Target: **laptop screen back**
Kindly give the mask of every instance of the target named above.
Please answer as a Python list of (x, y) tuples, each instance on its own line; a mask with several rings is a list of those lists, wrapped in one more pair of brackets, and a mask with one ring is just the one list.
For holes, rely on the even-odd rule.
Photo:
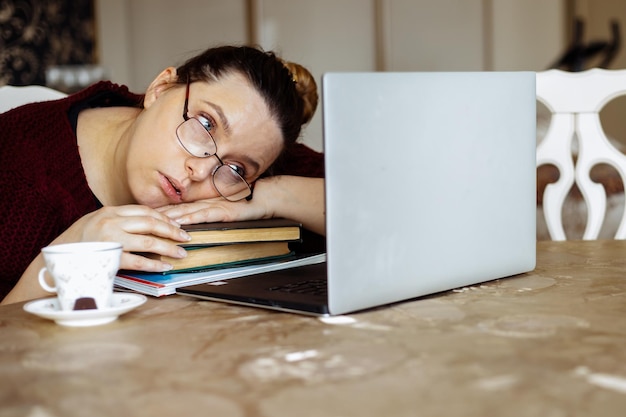
[(334, 314), (361, 309), (524, 272), (534, 268), (536, 235), (535, 152), (535, 74), (531, 72), (388, 73), (327, 73), (323, 79), (323, 107), (326, 174), (327, 243), (330, 309)]

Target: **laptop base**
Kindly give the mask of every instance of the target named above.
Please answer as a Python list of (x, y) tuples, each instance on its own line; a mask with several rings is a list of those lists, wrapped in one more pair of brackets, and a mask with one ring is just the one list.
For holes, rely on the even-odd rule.
[[(181, 295), (185, 295), (207, 300), (224, 302), (247, 306), (260, 307), (286, 312), (317, 316), (330, 316), (326, 291), (314, 292), (315, 288), (303, 288), (308, 284), (321, 281), (325, 284), (327, 267), (326, 262), (312, 265), (307, 265), (286, 270), (270, 272), (209, 283), (178, 288), (176, 292)], [(298, 280), (294, 282), (294, 277), (298, 277)]]

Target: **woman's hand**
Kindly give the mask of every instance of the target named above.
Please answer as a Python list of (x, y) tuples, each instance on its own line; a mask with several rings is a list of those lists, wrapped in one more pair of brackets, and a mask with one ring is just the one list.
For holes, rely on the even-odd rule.
[(272, 215), (256, 196), (256, 191), (255, 196), (251, 201), (244, 200), (236, 202), (230, 202), (220, 197), (211, 199), (199, 200), (195, 202), (172, 205), (165, 206), (157, 209), (161, 213), (179, 224), (192, 224), (208, 222), (224, 222), (248, 220), (252, 220), (264, 218), (271, 218)]
[(190, 237), (184, 230), (180, 229), (180, 225), (165, 215), (149, 207), (137, 205), (127, 205), (114, 207), (104, 207), (86, 215), (77, 221), (55, 240), (51, 244), (86, 241), (112, 241), (121, 243), (124, 251), (121, 258), (120, 269), (138, 270), (150, 272), (163, 272), (173, 268), (170, 264), (136, 254), (133, 252), (148, 252), (176, 258), (182, 258), (186, 256), (186, 251), (177, 244), (189, 241)]
[(222, 198), (211, 199), (162, 207), (157, 210), (180, 224), (190, 224), (206, 222), (222, 222), (281, 217), (288, 218), (302, 223), (304, 227), (321, 235), (325, 235), (324, 179), (318, 178), (310, 178), (290, 176), (276, 176), (260, 179), (255, 184), (253, 198), (249, 201), (230, 202)]

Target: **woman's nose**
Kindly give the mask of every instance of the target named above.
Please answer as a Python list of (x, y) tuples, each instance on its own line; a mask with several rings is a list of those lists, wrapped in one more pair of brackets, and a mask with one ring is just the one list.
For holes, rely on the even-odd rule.
[(204, 181), (212, 175), (216, 168), (219, 163), (218, 159), (213, 156), (205, 158), (191, 157), (187, 159), (186, 163), (186, 167), (189, 174), (190, 179), (194, 181)]

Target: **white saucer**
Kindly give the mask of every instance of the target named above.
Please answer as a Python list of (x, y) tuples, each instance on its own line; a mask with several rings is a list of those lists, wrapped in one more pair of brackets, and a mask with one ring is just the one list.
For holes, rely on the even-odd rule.
[(25, 311), (43, 318), (54, 320), (57, 324), (65, 326), (79, 327), (94, 326), (109, 323), (116, 320), (118, 316), (130, 311), (146, 302), (147, 298), (143, 295), (130, 293), (114, 293), (111, 302), (111, 307), (103, 309), (97, 309), (65, 311), (60, 310), (57, 297), (32, 301), (25, 304), (23, 307)]

